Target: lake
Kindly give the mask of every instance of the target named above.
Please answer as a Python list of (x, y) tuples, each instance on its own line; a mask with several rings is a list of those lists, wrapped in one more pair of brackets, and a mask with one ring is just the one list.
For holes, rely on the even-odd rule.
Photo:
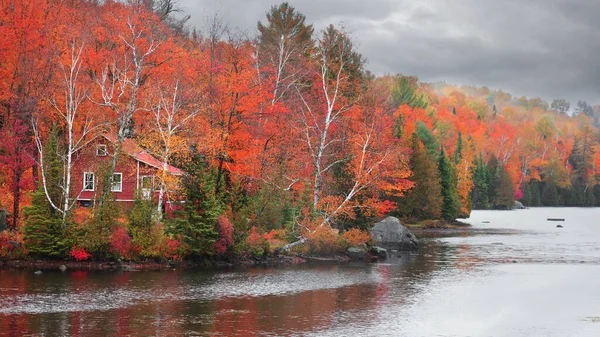
[[(600, 336), (600, 209), (566, 208), (538, 208), (512, 211), (474, 211), (467, 221), (474, 226), (470, 230), (421, 233), (423, 245), (418, 254), (403, 254), (375, 264), (302, 265), (276, 268), (259, 268), (207, 271), (90, 272), (86, 271), (48, 272), (38, 275), (22, 270), (0, 270), (0, 335), (147, 336), (153, 335), (260, 336), (529, 336)], [(549, 222), (546, 218), (565, 218), (565, 222)]]

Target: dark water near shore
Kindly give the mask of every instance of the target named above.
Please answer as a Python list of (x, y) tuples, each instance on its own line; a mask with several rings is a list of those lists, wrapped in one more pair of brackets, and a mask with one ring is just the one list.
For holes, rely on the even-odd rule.
[[(79, 271), (49, 272), (39, 275), (20, 270), (0, 270), (0, 335), (143, 336), (207, 335), (212, 336), (430, 336), (600, 336), (600, 209), (546, 209), (512, 211), (476, 211), (468, 221), (475, 227), (471, 230), (455, 232), (425, 233), (424, 246), (417, 255), (406, 254), (379, 264), (307, 265), (278, 268), (258, 268), (223, 271), (92, 272)], [(545, 221), (550, 217), (565, 218), (562, 230), (555, 227), (559, 223)]]

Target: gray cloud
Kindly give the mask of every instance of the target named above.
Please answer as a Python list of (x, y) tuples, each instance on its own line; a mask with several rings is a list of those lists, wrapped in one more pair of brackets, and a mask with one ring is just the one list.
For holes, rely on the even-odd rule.
[[(451, 83), (484, 86), (507, 91), (515, 95), (538, 96), (548, 100), (561, 96), (575, 102), (580, 99), (600, 104), (600, 68), (598, 61), (600, 54), (600, 3), (596, 0), (372, 0), (297, 0), (288, 2), (306, 16), (308, 21), (320, 29), (331, 23), (344, 25), (354, 36), (359, 50), (368, 60), (367, 68), (377, 74), (389, 74), (400, 73), (419, 76), (423, 81), (444, 81)], [(247, 30), (250, 35), (255, 35), (257, 21), (264, 21), (266, 12), (278, 1), (256, 0), (181, 0), (182, 7), (192, 16), (191, 23), (201, 28), (207, 14), (220, 13), (228, 24)]]

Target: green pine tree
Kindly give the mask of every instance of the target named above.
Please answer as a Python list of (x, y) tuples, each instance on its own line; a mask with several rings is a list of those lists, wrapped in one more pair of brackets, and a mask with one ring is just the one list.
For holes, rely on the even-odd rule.
[(458, 136), (458, 138), (456, 144), (454, 155), (454, 163), (455, 165), (459, 162), (462, 157), (462, 150), (463, 146), (462, 135), (459, 131)]
[[(48, 200), (44, 189), (40, 186), (37, 190), (32, 193), (32, 205), (24, 208), (24, 220), (23, 235), (26, 249), (30, 255), (40, 258), (60, 258), (65, 257), (71, 247), (66, 235), (66, 229), (62, 225), (62, 216), (53, 208)], [(45, 159), (45, 176), (48, 194), (53, 201), (57, 201), (61, 200), (61, 189), (63, 164), (61, 159), (58, 155), (59, 151), (59, 135), (57, 127), (53, 127), (50, 131), (48, 139), (44, 147)]]
[(522, 185), (522, 190), (523, 196), (520, 200), (521, 204), (522, 202), (524, 206), (530, 206), (532, 202), (532, 194), (531, 189), (529, 183), (525, 182)]
[(549, 182), (545, 184), (542, 195), (542, 202), (544, 206), (551, 206), (553, 207), (558, 205), (558, 192), (555, 184)]
[(539, 184), (540, 185), (539, 181), (535, 180), (530, 183), (531, 193), (532, 197), (531, 206), (538, 207), (542, 206), (541, 195), (540, 188)]
[(497, 178), (496, 195), (494, 203), (494, 207), (500, 209), (512, 209), (514, 206), (514, 193), (515, 195), (514, 185), (510, 176), (503, 162), (497, 166)]
[(415, 187), (409, 191), (402, 197), (397, 199), (398, 208), (396, 213), (402, 216), (415, 218), (418, 220), (435, 219), (439, 219), (441, 215), (442, 200), (441, 195), (441, 184), (436, 162), (427, 151), (417, 135), (413, 133), (410, 143), (412, 151), (409, 163), (412, 173), (411, 180), (415, 183)]
[(484, 163), (482, 156), (480, 155), (478, 159), (476, 159), (476, 163), (474, 175), (474, 185), (473, 189), (471, 193), (472, 207), (475, 209), (485, 209), (489, 208), (488, 194), (487, 175), (487, 170)]
[(215, 194), (216, 173), (211, 170), (202, 158), (199, 157), (185, 168), (189, 175), (185, 178), (183, 182), (186, 195), (186, 200), (184, 210), (174, 219), (166, 221), (167, 225), (167, 233), (181, 239), (183, 244), (188, 247), (192, 256), (199, 257), (214, 254), (213, 245), (218, 239), (217, 219), (223, 213), (224, 207), (219, 197)]
[(442, 147), (439, 157), (438, 166), (441, 182), (442, 208), (441, 214), (443, 219), (447, 221), (454, 221), (457, 217), (460, 210), (460, 206), (457, 193), (456, 174)]

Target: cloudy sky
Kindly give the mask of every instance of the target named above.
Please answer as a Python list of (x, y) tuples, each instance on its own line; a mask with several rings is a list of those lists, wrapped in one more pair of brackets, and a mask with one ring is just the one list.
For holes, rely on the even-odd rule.
[[(600, 105), (600, 1), (595, 0), (338, 0), (288, 0), (318, 31), (330, 23), (344, 25), (357, 41), (358, 49), (368, 60), (367, 68), (377, 74), (396, 74), (416, 75), (423, 81), (444, 81), (448, 83), (465, 84), (502, 89), (516, 96), (541, 97), (548, 100), (561, 97), (572, 101), (572, 106), (580, 99)], [(279, 0), (180, 0), (180, 5), (191, 17), (190, 23), (201, 29), (208, 16), (218, 12), (229, 25), (246, 30), (252, 36), (256, 35), (256, 21), (266, 21), (266, 12)]]

